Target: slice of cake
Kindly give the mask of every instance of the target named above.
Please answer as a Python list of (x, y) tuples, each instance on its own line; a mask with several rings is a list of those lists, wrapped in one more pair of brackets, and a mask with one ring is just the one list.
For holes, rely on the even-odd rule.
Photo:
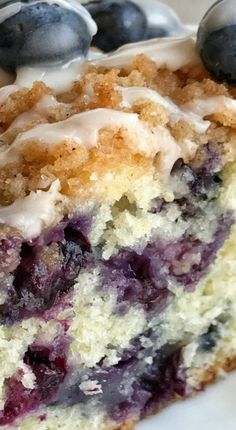
[(7, 430), (96, 430), (131, 429), (138, 420), (161, 409), (174, 400), (192, 396), (219, 375), (236, 367), (236, 250), (236, 111), (235, 88), (215, 82), (203, 66), (196, 52), (192, 37), (151, 41), (125, 47), (114, 53), (86, 63), (81, 74), (67, 92), (57, 93), (42, 82), (36, 82), (28, 89), (21, 86), (21, 82), (0, 88), (1, 147), (0, 152), (0, 272), (1, 280), (0, 303), (0, 428)]

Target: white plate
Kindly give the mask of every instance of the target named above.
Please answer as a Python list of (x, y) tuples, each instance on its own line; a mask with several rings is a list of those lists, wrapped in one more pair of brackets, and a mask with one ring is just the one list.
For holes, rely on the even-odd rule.
[(236, 373), (231, 373), (225, 380), (221, 381), (214, 385), (207, 388), (205, 392), (200, 393), (197, 397), (183, 402), (178, 402), (167, 408), (158, 415), (150, 418), (146, 420), (141, 424), (137, 426), (137, 430), (236, 430)]

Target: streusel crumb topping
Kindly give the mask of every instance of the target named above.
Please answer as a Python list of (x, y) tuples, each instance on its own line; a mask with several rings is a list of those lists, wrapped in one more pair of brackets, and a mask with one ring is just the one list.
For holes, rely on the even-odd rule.
[[(230, 108), (197, 118), (204, 124), (203, 119), (210, 121), (205, 130), (200, 131), (184, 116), (173, 119), (170, 110), (166, 106), (147, 97), (138, 98), (129, 105), (122, 103), (123, 97), (120, 89), (135, 87), (153, 90), (170, 102), (178, 109), (190, 102), (214, 97), (223, 96), (233, 100), (235, 92), (224, 85), (214, 82), (201, 65), (186, 68), (173, 72), (164, 68), (158, 68), (156, 63), (143, 55), (134, 58), (132, 71), (114, 69), (108, 70), (90, 65), (86, 73), (79, 81), (75, 82), (71, 90), (59, 96), (41, 82), (36, 82), (31, 89), (20, 89), (9, 96), (2, 104), (0, 108), (1, 137), (2, 151), (13, 147), (16, 139), (21, 140), (22, 133), (35, 127), (40, 124), (55, 124), (81, 113), (103, 108), (137, 115), (140, 121), (151, 133), (160, 127), (167, 131), (180, 150), (179, 154), (186, 154), (186, 161), (191, 161), (199, 152), (199, 148), (209, 142), (221, 143), (229, 141), (234, 133), (235, 116)], [(0, 184), (1, 205), (6, 205), (38, 189), (47, 190), (55, 179), (61, 179), (61, 193), (81, 199), (87, 198), (96, 187), (101, 199), (106, 192), (108, 183), (112, 194), (113, 184), (117, 188), (117, 174), (131, 182), (142, 176), (148, 170), (155, 169), (157, 175), (162, 172), (163, 162), (160, 162), (160, 149), (150, 154), (138, 147), (131, 147), (130, 140), (132, 136), (121, 126), (110, 126), (108, 121), (107, 125), (99, 127), (96, 144), (89, 147), (64, 136), (56, 142), (47, 144), (47, 135), (45, 134), (43, 143), (39, 132), (37, 139), (24, 139), (17, 148), (17, 157), (1, 159)], [(224, 143), (222, 153), (229, 154)], [(192, 145), (191, 149), (185, 149)]]

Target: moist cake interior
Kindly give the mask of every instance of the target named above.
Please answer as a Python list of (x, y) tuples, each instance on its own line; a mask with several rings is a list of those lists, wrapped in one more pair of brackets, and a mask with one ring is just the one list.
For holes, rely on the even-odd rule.
[[(85, 71), (68, 92), (57, 94), (42, 82), (37, 82), (29, 89), (12, 86), (0, 88), (1, 151), (0, 156), (0, 271), (1, 281), (0, 304), (0, 354), (2, 366), (0, 372), (0, 428), (27, 430), (34, 428), (41, 430), (71, 429), (90, 430), (129, 428), (139, 419), (155, 412), (175, 399), (191, 396), (223, 371), (234, 368), (236, 352), (236, 293), (235, 244), (236, 236), (235, 89), (212, 80), (196, 55), (194, 43), (190, 38), (170, 42), (148, 42), (109, 57), (87, 63)], [(162, 53), (162, 43), (169, 60), (168, 67), (158, 63)], [(170, 59), (174, 45), (177, 63)], [(158, 51), (154, 60), (149, 51)]]

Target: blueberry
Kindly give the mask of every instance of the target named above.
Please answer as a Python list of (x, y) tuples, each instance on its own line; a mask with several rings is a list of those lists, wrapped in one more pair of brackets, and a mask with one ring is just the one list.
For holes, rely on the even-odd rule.
[(200, 55), (203, 62), (208, 71), (219, 81), (223, 81), (236, 86), (236, 25), (235, 2), (234, 0), (222, 0), (215, 3), (208, 11), (203, 18), (200, 24), (197, 37), (197, 44)]
[[(98, 366), (85, 370), (87, 378), (91, 381), (96, 381), (102, 387), (102, 391), (92, 396), (85, 395), (80, 389), (81, 378), (79, 377), (76, 383), (61, 387), (56, 404), (59, 407), (66, 407), (78, 404), (88, 404), (92, 397), (97, 404), (102, 404), (107, 414), (114, 422), (121, 423), (125, 421), (130, 417), (144, 417), (151, 414), (165, 405), (171, 400), (177, 396), (184, 396), (186, 392), (186, 376), (182, 364), (182, 351), (180, 345), (166, 344), (160, 349), (156, 350), (153, 342), (153, 347), (144, 348), (140, 337), (135, 339), (136, 346), (130, 350), (125, 350), (126, 359), (123, 355), (119, 363), (113, 366), (108, 367), (101, 361)], [(152, 359), (150, 364), (150, 356)]]
[[(30, 345), (24, 357), (24, 362), (31, 370), (35, 378), (35, 384), (34, 389), (26, 388), (19, 379), (19, 374), (17, 374), (7, 380), (5, 388), (6, 394), (4, 409), (0, 411), (0, 426), (13, 425), (16, 419), (32, 411), (40, 408), (46, 403), (50, 403), (57, 393), (66, 376), (67, 372), (66, 356), (67, 347), (64, 339), (57, 338), (57, 349), (52, 345), (38, 345), (34, 344)], [(60, 354), (57, 353), (56, 349), (60, 350)]]
[(0, 283), (1, 290), (7, 290), (8, 296), (5, 302), (0, 305), (0, 322), (11, 325), (17, 321), (34, 316), (42, 315), (45, 311), (50, 309), (73, 287), (74, 281), (80, 271), (81, 267), (91, 250), (89, 243), (79, 229), (79, 220), (74, 219), (69, 221), (63, 221), (54, 229), (45, 233), (45, 235), (34, 242), (27, 243), (23, 242), (20, 247), (19, 239), (10, 237), (0, 242), (0, 256), (4, 257), (6, 251), (11, 258), (5, 259), (4, 281)]
[(85, 5), (98, 27), (98, 31), (93, 40), (93, 44), (105, 52), (109, 52), (125, 44), (147, 39), (147, 19), (142, 9), (131, 1), (123, 0), (104, 0), (102, 1), (92, 1)]
[(9, 3), (13, 10), (9, 17), (8, 12), (9, 2), (1, 4), (0, 11), (1, 15), (6, 18), (0, 24), (0, 66), (5, 69), (14, 72), (18, 66), (37, 64), (47, 64), (45, 65), (65, 63), (77, 56), (85, 56), (88, 51), (92, 37), (91, 30), (89, 27), (88, 20), (84, 19), (81, 14), (74, 9), (60, 7), (58, 4), (48, 4), (46, 1), (33, 3), (30, 1), (20, 3), (20, 9), (14, 9), (14, 4), (19, 5), (19, 2), (13, 1)]
[(216, 326), (211, 325), (207, 333), (204, 334), (200, 336), (199, 341), (199, 347), (201, 351), (208, 352), (212, 351), (216, 346), (219, 338), (219, 334)]
[(184, 34), (184, 29), (179, 18), (172, 8), (156, 0), (145, 0), (145, 2), (142, 0), (131, 0), (141, 7), (146, 15), (148, 22), (148, 30), (147, 39), (162, 37), (176, 36)]
[(37, 391), (37, 399), (46, 402), (51, 400), (51, 398), (55, 396), (61, 383), (62, 383), (67, 373), (66, 357), (67, 349), (66, 342), (63, 346), (63, 340), (59, 338), (57, 339), (59, 350), (59, 355), (56, 350), (57, 349), (49, 345), (45, 346), (34, 344), (30, 345), (24, 357), (24, 363), (30, 366), (32, 372), (34, 373), (36, 382), (36, 389), (33, 391)]

